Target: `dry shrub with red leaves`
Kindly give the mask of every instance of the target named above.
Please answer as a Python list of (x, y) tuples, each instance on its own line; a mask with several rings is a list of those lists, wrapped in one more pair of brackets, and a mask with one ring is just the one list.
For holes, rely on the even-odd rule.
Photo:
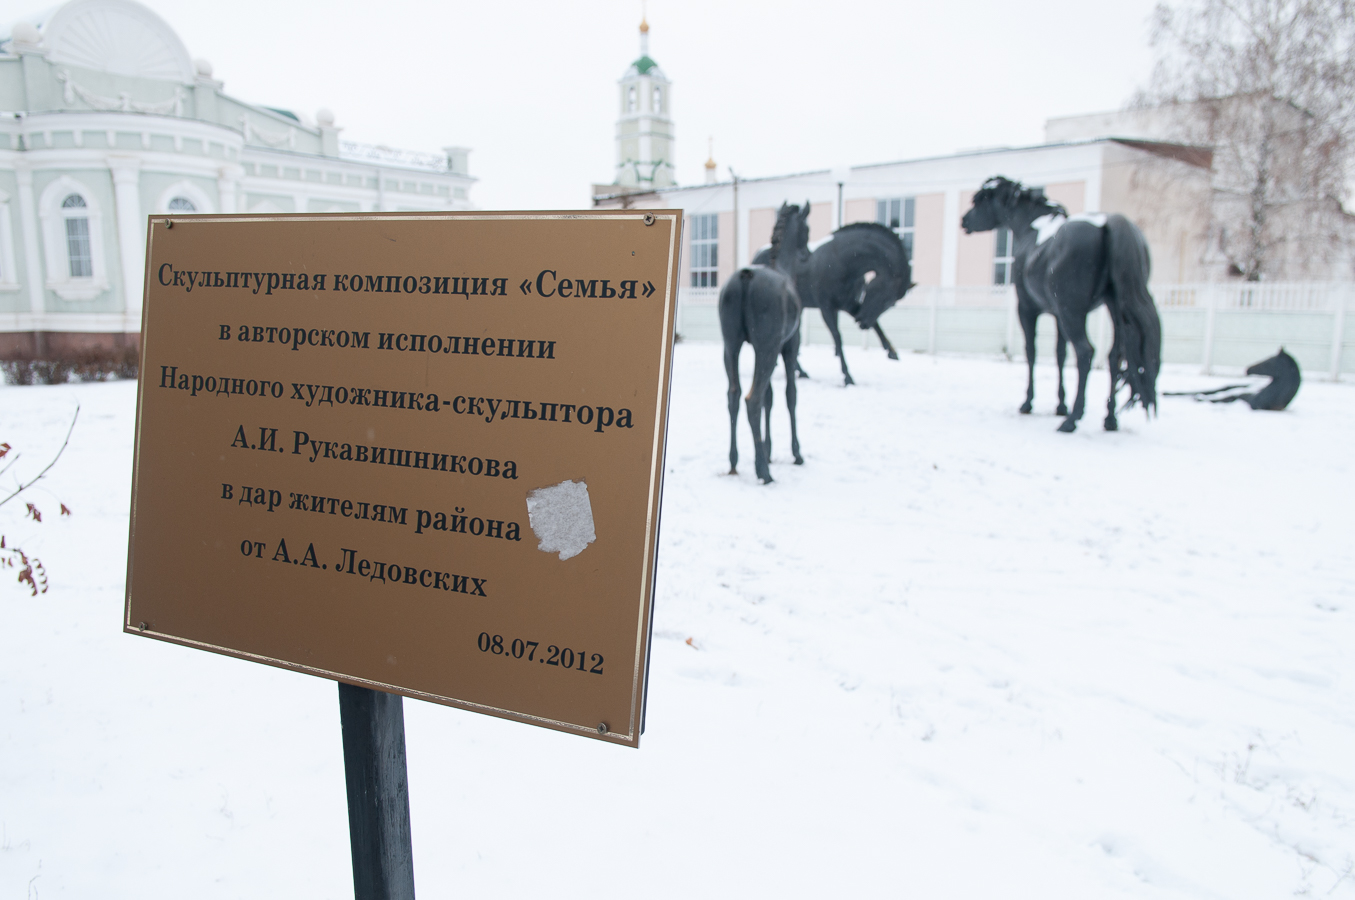
[(0, 567), (19, 568), (17, 579), (20, 583), (28, 583), (33, 597), (48, 591), (48, 585), (45, 567), (37, 557), (31, 557), (18, 547), (8, 547), (4, 536), (0, 534)]
[[(8, 545), (6, 536), (0, 534), (0, 568), (18, 569), (17, 582), (27, 584), (33, 597), (48, 591), (48, 581), (46, 569), (37, 557), (31, 556), (19, 547)], [(77, 407), (65, 440), (53, 459), (35, 476), (25, 483), (16, 480), (16, 486), (12, 493), (0, 500), (0, 507), (16, 498), (24, 491), (43, 478), (59, 459), (69, 443), (79, 411)], [(34, 503), (25, 501), (26, 509), (24, 516), (39, 524), (43, 521), (41, 512)], [(7, 458), (13, 448), (8, 442), (0, 443), (0, 460)], [(0, 470), (0, 476), (9, 471), (20, 455), (16, 453)], [(60, 516), (70, 516), (72, 511), (64, 503), (60, 503)]]

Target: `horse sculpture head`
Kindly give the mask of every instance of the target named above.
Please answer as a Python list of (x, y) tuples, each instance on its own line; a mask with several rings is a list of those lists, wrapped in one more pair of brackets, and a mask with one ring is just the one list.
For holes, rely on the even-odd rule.
[(1066, 208), (1049, 200), (1041, 188), (1025, 188), (1020, 183), (1002, 176), (994, 176), (986, 181), (973, 198), (971, 209), (963, 216), (961, 224), (966, 233), (989, 231), (999, 227), (1009, 227), (1015, 212), (1024, 207), (1033, 207), (1042, 213), (1052, 212), (1066, 215)]
[(785, 262), (808, 252), (809, 230), (807, 221), (811, 208), (811, 203), (807, 200), (803, 207), (789, 204), (784, 202), (778, 211), (778, 215), (771, 237), (771, 245), (768, 262), (775, 267), (779, 259)]
[(1294, 358), (1281, 347), (1276, 355), (1253, 365), (1245, 370), (1247, 375), (1255, 375), (1268, 376), (1273, 378), (1286, 377), (1295, 377), (1299, 372), (1299, 367)]
[(913, 285), (911, 278), (911, 266), (906, 249), (897, 233), (887, 227), (872, 223), (860, 223), (841, 229), (840, 234), (849, 228), (867, 235), (876, 241), (882, 255), (877, 258), (878, 266), (860, 278), (859, 295), (861, 299), (860, 306), (852, 315), (862, 330), (875, 328), (881, 315), (894, 306)]

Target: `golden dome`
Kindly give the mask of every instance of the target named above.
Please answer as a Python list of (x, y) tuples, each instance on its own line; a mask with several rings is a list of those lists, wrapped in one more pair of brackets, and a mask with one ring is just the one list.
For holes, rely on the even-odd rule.
[(646, 19), (642, 17), (642, 21), (640, 25), (640, 33), (647, 34), (649, 30), (649, 27)]

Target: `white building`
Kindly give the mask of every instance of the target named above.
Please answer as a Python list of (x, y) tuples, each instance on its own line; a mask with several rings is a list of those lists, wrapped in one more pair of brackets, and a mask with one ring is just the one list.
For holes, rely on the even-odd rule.
[(437, 155), (343, 142), (333, 114), (321, 109), (314, 118), (247, 103), (227, 95), (205, 60), (194, 60), (167, 22), (132, 0), (72, 0), (0, 32), (0, 358), (55, 357), (134, 345), (140, 328), (147, 216), (169, 212), (301, 212), (464, 209), (470, 206), (466, 148), (449, 147)]
[(1156, 141), (1101, 136), (1030, 147), (978, 150), (954, 155), (745, 180), (595, 196), (596, 207), (679, 208), (686, 211), (682, 283), (690, 288), (717, 287), (768, 243), (779, 204), (811, 202), (810, 240), (823, 239), (843, 224), (862, 221), (882, 222), (897, 231), (912, 254), (914, 283), (945, 288), (1002, 285), (1010, 280), (1010, 244), (1000, 232), (965, 234), (959, 224), (975, 193), (988, 178), (999, 174), (1043, 189), (1071, 212), (1121, 212), (1142, 227), (1152, 250), (1155, 279), (1179, 282), (1205, 279), (1209, 151)]
[[(719, 287), (768, 243), (780, 203), (811, 203), (810, 241), (826, 238), (841, 224), (871, 220), (895, 229), (911, 253), (915, 286), (879, 322), (899, 351), (1023, 355), (1011, 278), (1011, 241), (1003, 231), (965, 234), (959, 222), (984, 181), (999, 174), (1039, 187), (1071, 212), (1119, 212), (1142, 228), (1152, 256), (1152, 287), (1163, 323), (1164, 362), (1243, 367), (1284, 347), (1309, 371), (1325, 372), (1334, 378), (1355, 370), (1355, 337), (1346, 308), (1355, 296), (1348, 282), (1255, 285), (1230, 278), (1209, 240), (1211, 155), (1208, 149), (1137, 137), (1100, 135), (1102, 115), (1050, 121), (1049, 130), (1067, 138), (1031, 147), (976, 150), (945, 156), (746, 180), (594, 196), (598, 207), (673, 208), (685, 210), (678, 330), (690, 340), (719, 340), (720, 328), (716, 308)], [(1111, 324), (1104, 310), (1096, 310), (1088, 326), (1099, 364), (1110, 346)], [(811, 310), (803, 317), (803, 338), (810, 344), (831, 340), (819, 313)], [(848, 344), (878, 346), (876, 338), (844, 317), (839, 323)], [(1038, 356), (1052, 360), (1054, 329), (1048, 322), (1039, 331)]]

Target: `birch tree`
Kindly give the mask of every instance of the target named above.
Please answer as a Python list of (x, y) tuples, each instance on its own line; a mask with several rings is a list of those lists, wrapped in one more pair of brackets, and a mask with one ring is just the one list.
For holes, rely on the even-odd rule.
[(1355, 165), (1355, 0), (1189, 0), (1176, 4), (1159, 3), (1152, 18), (1152, 43), (1158, 57), (1150, 86), (1139, 96), (1139, 104), (1158, 108), (1172, 137), (1183, 142), (1209, 145), (1214, 151), (1209, 245), (1231, 274), (1249, 280), (1308, 277), (1331, 272), (1333, 265), (1350, 261), (1352, 217), (1346, 212)]

